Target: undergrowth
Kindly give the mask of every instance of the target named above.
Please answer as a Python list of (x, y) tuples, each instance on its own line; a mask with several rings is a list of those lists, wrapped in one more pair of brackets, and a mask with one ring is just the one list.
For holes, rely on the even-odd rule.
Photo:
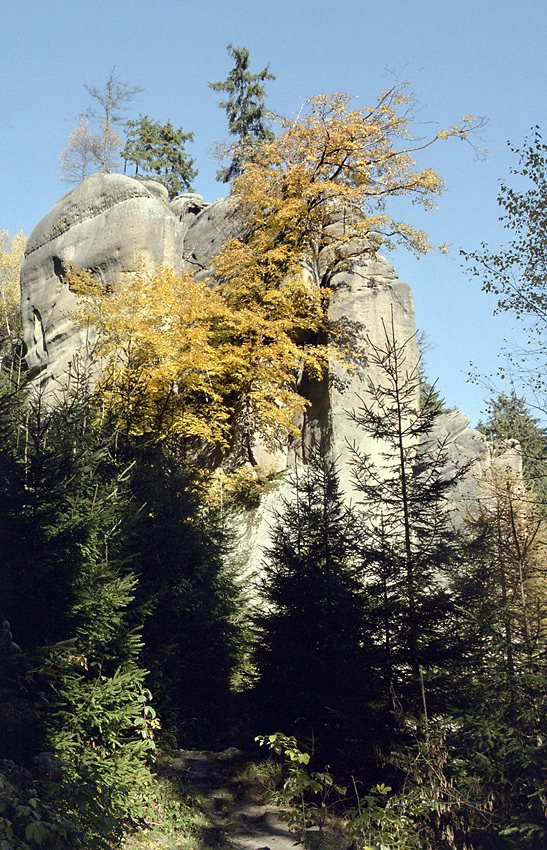
[(143, 800), (145, 813), (144, 826), (126, 837), (122, 846), (124, 850), (147, 850), (151, 848), (166, 850), (199, 850), (203, 845), (203, 839), (211, 827), (211, 822), (200, 806), (199, 799), (176, 770), (171, 767), (169, 757), (164, 753), (160, 753), (155, 766), (155, 782), (153, 787), (143, 790)]

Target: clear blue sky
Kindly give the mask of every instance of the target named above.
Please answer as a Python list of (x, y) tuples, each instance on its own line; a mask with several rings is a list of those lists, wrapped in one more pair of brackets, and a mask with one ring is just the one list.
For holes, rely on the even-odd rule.
[(58, 158), (76, 116), (91, 105), (83, 83), (101, 87), (113, 66), (122, 81), (145, 88), (127, 112), (128, 119), (142, 113), (194, 132), (196, 141), (188, 147), (200, 172), (193, 187), (211, 201), (225, 192), (214, 179), (217, 164), (210, 156), (216, 142), (227, 139), (225, 117), (207, 83), (225, 78), (232, 64), (225, 48), (229, 42), (250, 49), (252, 70), (261, 70), (268, 62), (277, 79), (267, 85), (269, 107), (287, 116), (297, 112), (303, 99), (322, 92), (342, 91), (359, 96), (358, 105), (370, 104), (391, 79), (385, 70), (412, 77), (412, 87), (423, 107), (419, 117), (437, 131), (470, 113), (490, 120), (482, 135), (489, 161), (477, 161), (470, 147), (454, 140), (429, 151), (423, 163), (437, 169), (448, 185), (436, 212), (410, 208), (407, 217), (430, 234), (433, 243), (448, 242), (451, 252), (417, 260), (402, 250), (390, 256), (399, 274), (414, 290), (417, 326), (428, 334), (432, 349), (427, 356), (427, 370), (450, 405), (457, 406), (476, 422), (484, 405), (485, 389), (467, 382), (470, 360), (483, 375), (496, 371), (496, 356), (505, 338), (514, 338), (517, 332), (506, 318), (492, 318), (493, 302), (461, 267), (460, 248), (473, 250), (484, 240), (494, 247), (504, 239), (496, 201), (500, 180), (508, 180), (513, 158), (506, 141), (520, 145), (534, 125), (544, 126), (547, 94), (547, 5), (545, 0), (295, 0), (49, 0), (5, 0), (2, 4), (0, 124), (0, 227), (29, 233), (68, 187), (57, 179)]

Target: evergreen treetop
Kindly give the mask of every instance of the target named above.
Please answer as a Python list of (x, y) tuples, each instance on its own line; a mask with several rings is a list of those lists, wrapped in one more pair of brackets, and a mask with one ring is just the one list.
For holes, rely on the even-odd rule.
[(266, 108), (264, 103), (265, 91), (263, 83), (267, 80), (275, 80), (275, 76), (269, 72), (269, 64), (259, 73), (251, 74), (249, 68), (249, 51), (245, 48), (237, 48), (230, 44), (226, 48), (235, 61), (235, 65), (224, 82), (209, 83), (209, 87), (216, 92), (226, 93), (227, 99), (219, 103), (219, 107), (225, 109), (228, 120), (229, 133), (238, 140), (232, 151), (233, 158), (230, 165), (218, 171), (217, 178), (220, 182), (229, 182), (241, 173), (244, 162), (249, 159), (249, 149), (264, 141), (273, 139), (273, 134), (266, 122)]
[(127, 122), (126, 127), (127, 137), (125, 146), (121, 154), (126, 163), (135, 163), (135, 176), (148, 177), (162, 183), (167, 188), (170, 199), (184, 191), (190, 191), (192, 181), (199, 173), (193, 168), (194, 160), (183, 150), (186, 142), (193, 141), (194, 133), (184, 133), (182, 127), (175, 129), (170, 120), (164, 125), (153, 121), (146, 115), (140, 115), (139, 119)]
[(532, 488), (541, 505), (547, 506), (547, 435), (538, 418), (534, 417), (524, 398), (519, 396), (513, 387), (510, 392), (491, 397), (486, 408), (487, 419), (478, 423), (477, 428), (491, 440), (518, 440), (522, 453), (524, 478), (527, 485)]

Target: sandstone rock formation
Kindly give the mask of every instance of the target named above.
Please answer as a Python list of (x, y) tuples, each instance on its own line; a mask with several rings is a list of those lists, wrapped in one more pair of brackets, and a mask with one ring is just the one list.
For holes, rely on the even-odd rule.
[[(23, 328), (28, 351), (27, 359), (32, 379), (50, 394), (61, 384), (75, 358), (84, 356), (89, 342), (74, 326), (69, 315), (77, 297), (63, 280), (63, 271), (67, 263), (90, 269), (105, 282), (134, 269), (139, 257), (150, 269), (165, 262), (177, 271), (184, 267), (203, 277), (210, 275), (211, 261), (225, 241), (239, 230), (228, 198), (208, 205), (200, 195), (187, 193), (169, 203), (165, 188), (151, 180), (141, 182), (118, 174), (94, 174), (60, 199), (49, 214), (39, 223), (30, 236), (21, 275)], [(304, 382), (300, 389), (311, 402), (301, 429), (301, 440), (273, 458), (255, 441), (255, 460), (281, 468), (295, 462), (295, 456), (305, 455), (307, 446), (327, 436), (334, 456), (338, 458), (344, 491), (351, 492), (348, 445), (353, 441), (373, 457), (378, 448), (367, 443), (351, 420), (350, 411), (358, 406), (370, 380), (376, 380), (367, 358), (367, 341), (382, 345), (386, 327), (393, 325), (397, 339), (408, 340), (407, 356), (416, 363), (419, 357), (415, 335), (413, 298), (410, 287), (399, 279), (391, 263), (379, 255), (359, 255), (359, 247), (346, 244), (346, 259), (332, 269), (329, 282), (333, 292), (330, 305), (331, 320), (345, 333), (349, 353), (347, 363), (332, 362), (329, 378), (319, 382)], [(493, 461), (483, 436), (467, 428), (469, 419), (457, 411), (447, 411), (437, 424), (440, 439), (445, 440), (450, 457), (447, 476), (452, 468), (476, 457), (484, 467)], [(460, 505), (480, 498), (472, 474), (454, 495)], [(509, 449), (499, 462), (518, 468), (520, 462), (517, 450)]]
[(456, 409), (447, 409), (438, 417), (431, 437), (444, 445), (447, 458), (447, 463), (444, 473), (447, 479), (453, 478), (455, 472), (463, 467), (469, 466), (469, 472), (459, 480), (449, 494), (449, 508), (462, 517), (474, 517), (487, 498), (487, 484), (492, 478), (492, 470), (505, 471), (518, 478), (522, 478), (522, 455), (519, 443), (512, 440), (498, 441), (494, 447), (482, 433), (469, 427), (470, 418)]
[(201, 204), (187, 204), (176, 213), (169, 208), (165, 188), (152, 181), (141, 182), (116, 174), (93, 174), (59, 200), (48, 215), (37, 225), (29, 238), (21, 273), (23, 330), (28, 350), (27, 361), (32, 375), (38, 377), (48, 390), (66, 373), (69, 363), (87, 341), (76, 331), (69, 315), (75, 304), (76, 297), (63, 280), (63, 273), (67, 263), (92, 270), (104, 282), (119, 275), (122, 270), (133, 270), (139, 257), (150, 267), (165, 263), (181, 269), (184, 222), (193, 216), (193, 210)]

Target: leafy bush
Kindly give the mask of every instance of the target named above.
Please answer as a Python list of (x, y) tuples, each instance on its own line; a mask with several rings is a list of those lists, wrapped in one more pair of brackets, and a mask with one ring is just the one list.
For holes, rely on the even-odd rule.
[(298, 834), (306, 847), (309, 837), (306, 830), (315, 826), (324, 827), (329, 813), (334, 814), (337, 808), (343, 816), (345, 832), (351, 840), (351, 846), (363, 850), (370, 850), (378, 846), (386, 850), (416, 850), (431, 846), (428, 842), (422, 843), (422, 824), (426, 824), (432, 808), (427, 796), (414, 793), (389, 794), (393, 790), (385, 784), (378, 784), (366, 795), (359, 795), (354, 781), (354, 805), (350, 805), (348, 789), (338, 784), (330, 772), (309, 770), (310, 755), (300, 749), (295, 738), (278, 733), (256, 738), (260, 745), (265, 745), (284, 759), (287, 769), (287, 777), (277, 799), (281, 804), (290, 807), (287, 816), (289, 828)]
[(296, 738), (279, 733), (274, 733), (267, 736), (260, 736), (256, 738), (260, 745), (265, 745), (284, 758), (287, 768), (287, 776), (280, 791), (275, 795), (280, 804), (289, 806), (287, 817), (289, 828), (299, 834), (301, 840), (305, 841), (307, 828), (314, 826), (324, 827), (328, 807), (332, 802), (334, 794), (337, 800), (346, 794), (346, 788), (336, 784), (330, 772), (311, 771), (307, 768), (311, 755), (299, 749)]
[(46, 847), (50, 850), (65, 850), (85, 844), (86, 850), (100, 850), (111, 846), (107, 838), (113, 832), (114, 824), (111, 818), (106, 815), (107, 807), (104, 800), (104, 792), (95, 779), (82, 770), (79, 776), (73, 781), (67, 780), (64, 763), (49, 753), (43, 753), (36, 758), (33, 770), (26, 769), (8, 760), (0, 760), (0, 850), (32, 850), (39, 847)]

